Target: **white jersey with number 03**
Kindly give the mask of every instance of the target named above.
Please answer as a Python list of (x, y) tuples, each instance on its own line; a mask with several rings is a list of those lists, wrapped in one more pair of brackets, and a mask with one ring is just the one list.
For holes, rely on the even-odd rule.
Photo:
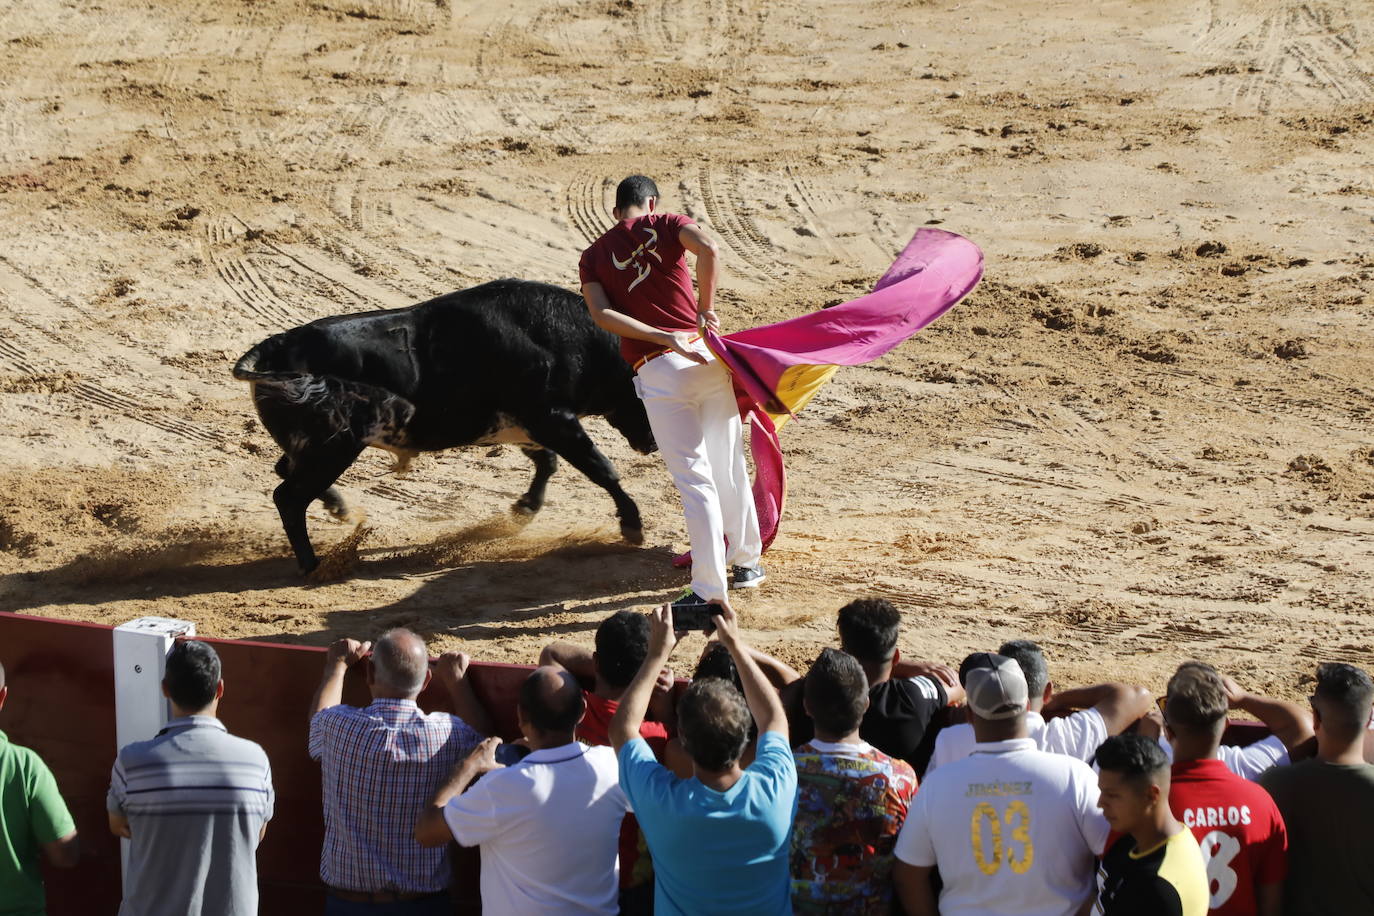
[(1094, 894), (1094, 857), (1102, 852), (1109, 828), (1096, 805), (1098, 794), (1096, 774), (1082, 760), (1039, 750), (1031, 738), (976, 744), (972, 755), (942, 767), (923, 782), (897, 840), (895, 854), (904, 862), (921, 867), (937, 866), (944, 883), (938, 904), (942, 913), (1033, 916), (1071, 916)]

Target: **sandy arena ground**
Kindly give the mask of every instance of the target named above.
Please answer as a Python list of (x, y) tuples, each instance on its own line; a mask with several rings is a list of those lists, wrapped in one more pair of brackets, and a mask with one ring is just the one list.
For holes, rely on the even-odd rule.
[(1040, 640), (1061, 683), (1133, 677), (1158, 689), (1179, 660), (1212, 659), (1250, 686), (1297, 698), (1318, 659), (1374, 664), (1374, 171), (1374, 6), (1313, 0), (1105, 0), (1098, 2), (723, 0), (100, 0), (8, 1), (0, 49), (0, 608), (111, 624), (149, 613), (191, 619), (204, 634), (318, 644), (402, 624), (488, 660), (530, 661), (549, 637), (585, 639), (608, 612), (662, 600), (685, 580), (667, 564), (686, 539), (675, 495), (657, 456), (637, 456), (601, 421), (589, 424), (647, 514), (647, 547), (619, 542), (608, 497), (564, 466), (542, 515), (521, 529), (505, 513), (531, 472), (516, 448), (424, 455), (407, 479), (388, 476), (389, 456), (371, 452), (341, 482), (372, 528), (360, 541), (316, 509), (311, 526), (347, 575), (318, 583), (298, 578), (270, 499), (276, 453), (229, 368), (240, 353), (270, 333), (323, 315), (402, 305), (504, 275), (575, 285), (578, 252), (608, 224), (612, 183), (633, 170), (658, 176), (667, 207), (689, 213), (721, 238), (727, 266), (720, 303), (728, 330), (776, 320), (866, 291), (918, 226), (935, 223), (973, 238), (988, 255), (984, 285), (947, 316), (877, 364), (842, 371), (784, 436), (793, 488), (764, 589), (737, 602), (756, 643), (800, 665), (832, 637), (834, 609), (856, 595), (885, 595), (907, 613), (904, 652), (951, 661), (1018, 635)]

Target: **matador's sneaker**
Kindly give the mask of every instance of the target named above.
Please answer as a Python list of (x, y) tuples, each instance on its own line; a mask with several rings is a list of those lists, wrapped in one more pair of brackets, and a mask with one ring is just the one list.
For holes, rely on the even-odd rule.
[(730, 585), (731, 589), (755, 588), (766, 582), (766, 575), (762, 566), (757, 564), (751, 567), (739, 566), (732, 567), (732, 576)]

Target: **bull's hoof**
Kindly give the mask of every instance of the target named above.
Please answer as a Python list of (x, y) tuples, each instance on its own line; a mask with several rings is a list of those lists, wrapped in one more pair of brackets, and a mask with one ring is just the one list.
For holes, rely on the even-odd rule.
[(637, 546), (643, 545), (645, 539), (642, 526), (622, 523), (620, 527), (621, 533), (624, 540), (632, 545)]
[(317, 558), (313, 558), (308, 561), (300, 561), (299, 566), (300, 572), (303, 577), (308, 577), (318, 569), (320, 562)]
[(542, 507), (542, 504), (537, 502), (526, 495), (519, 498), (516, 502), (512, 504), (511, 512), (518, 516), (531, 517), (538, 513)]

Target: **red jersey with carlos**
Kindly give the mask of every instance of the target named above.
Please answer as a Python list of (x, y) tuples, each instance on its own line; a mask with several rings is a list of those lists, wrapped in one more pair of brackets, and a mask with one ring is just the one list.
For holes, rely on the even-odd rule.
[(1210, 913), (1214, 916), (1247, 916), (1257, 911), (1256, 886), (1281, 883), (1286, 875), (1287, 837), (1284, 822), (1273, 800), (1262, 787), (1232, 773), (1221, 760), (1211, 759), (1174, 763), (1168, 802), (1175, 817), (1192, 831), (1203, 854), (1209, 881)]

